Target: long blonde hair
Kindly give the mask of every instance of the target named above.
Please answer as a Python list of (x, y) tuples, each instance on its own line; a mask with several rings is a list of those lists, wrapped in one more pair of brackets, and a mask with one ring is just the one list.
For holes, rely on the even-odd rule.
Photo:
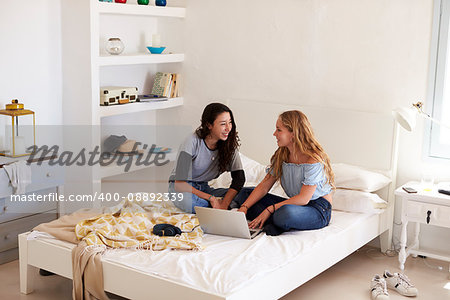
[[(309, 121), (305, 114), (297, 110), (290, 110), (292, 111), (287, 111), (280, 114), (279, 118), (281, 122), (289, 131), (293, 133), (294, 151), (297, 149), (302, 153), (323, 164), (328, 182), (334, 190), (335, 187), (334, 182), (334, 175), (328, 155), (324, 151), (322, 147), (315, 137)], [(270, 162), (271, 163), (270, 168), (277, 180), (281, 178), (282, 172), (282, 166), (283, 162), (288, 162), (290, 153), (289, 149), (286, 147), (279, 147), (272, 156)]]

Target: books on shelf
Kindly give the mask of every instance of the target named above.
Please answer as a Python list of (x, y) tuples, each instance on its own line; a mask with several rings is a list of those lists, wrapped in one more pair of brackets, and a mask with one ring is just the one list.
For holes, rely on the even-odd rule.
[(167, 101), (168, 99), (168, 97), (161, 96), (153, 94), (146, 94), (144, 95), (139, 95), (138, 97), (140, 102), (150, 102), (163, 101)]
[(170, 96), (172, 98), (178, 97), (179, 95), (178, 84), (180, 75), (176, 73), (172, 75), (173, 88), (172, 88)]
[(163, 97), (174, 98), (179, 96), (179, 83), (180, 75), (176, 73), (171, 73), (157, 72), (155, 77), (154, 84), (152, 89), (151, 94), (156, 95)]

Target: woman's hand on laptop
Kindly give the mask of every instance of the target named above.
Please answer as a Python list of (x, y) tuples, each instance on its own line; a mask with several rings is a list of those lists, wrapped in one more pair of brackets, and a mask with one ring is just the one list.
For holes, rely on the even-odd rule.
[(252, 221), (249, 224), (249, 228), (253, 228), (251, 229), (258, 228), (262, 228), (264, 224), (270, 216), (271, 214), (266, 208), (261, 214)]

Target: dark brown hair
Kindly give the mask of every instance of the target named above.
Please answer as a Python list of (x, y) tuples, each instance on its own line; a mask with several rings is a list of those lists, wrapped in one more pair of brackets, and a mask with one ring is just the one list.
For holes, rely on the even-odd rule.
[(220, 140), (217, 142), (217, 146), (219, 161), (219, 170), (221, 173), (227, 171), (228, 168), (232, 160), (233, 156), (238, 149), (239, 145), (239, 139), (232, 111), (225, 105), (221, 103), (209, 103), (205, 108), (202, 114), (201, 121), (201, 125), (197, 128), (196, 133), (198, 137), (204, 140), (210, 133), (210, 128), (209, 130), (208, 125), (213, 125), (218, 115), (227, 111), (230, 115), (232, 124), (232, 128), (228, 135), (228, 137), (226, 141)]

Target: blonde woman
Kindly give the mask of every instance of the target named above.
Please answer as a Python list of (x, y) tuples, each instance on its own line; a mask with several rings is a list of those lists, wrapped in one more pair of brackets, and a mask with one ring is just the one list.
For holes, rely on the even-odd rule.
[[(267, 174), (261, 183), (254, 188), (243, 188), (235, 200), (240, 207), (239, 211), (246, 213), (248, 219), (253, 221), (248, 224), (252, 228), (263, 228), (270, 235), (277, 235), (289, 230), (309, 230), (322, 228), (328, 225), (331, 217), (331, 208), (332, 198), (330, 193), (334, 187), (334, 176), (328, 156), (314, 136), (311, 126), (305, 114), (296, 110), (283, 112), (277, 120), (274, 135), (277, 141), (278, 147), (271, 159)], [(277, 180), (280, 180), (283, 188), (289, 198), (287, 199), (268, 193)]]

